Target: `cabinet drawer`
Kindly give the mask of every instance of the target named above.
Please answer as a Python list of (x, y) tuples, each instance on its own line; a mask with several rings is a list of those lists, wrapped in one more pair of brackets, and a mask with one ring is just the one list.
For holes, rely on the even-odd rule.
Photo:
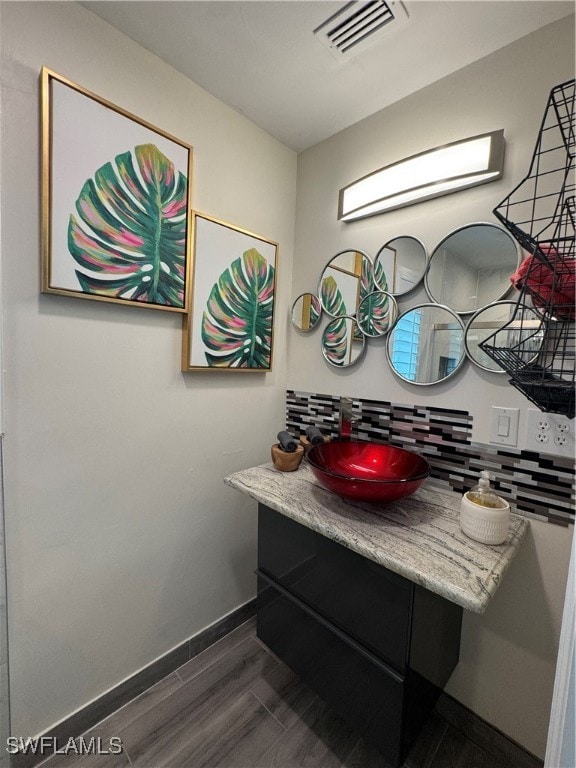
[(317, 618), (286, 591), (273, 585), (268, 579), (259, 577), (258, 584), (257, 636), (323, 699), (329, 703), (331, 708), (369, 741), (395, 766), (401, 765), (403, 757), (402, 715), (405, 692), (403, 677), (389, 671), (368, 653), (363, 653), (327, 622)]
[(258, 554), (258, 567), (297, 597), (375, 655), (402, 673), (406, 670), (409, 647), (410, 621), (414, 587), (412, 583), (323, 536), (260, 504), (259, 511)]

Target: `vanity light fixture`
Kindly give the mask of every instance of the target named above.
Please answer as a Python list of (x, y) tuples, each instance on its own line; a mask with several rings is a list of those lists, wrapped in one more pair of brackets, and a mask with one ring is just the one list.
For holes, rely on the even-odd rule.
[(455, 142), (414, 155), (373, 172), (365, 176), (340, 190), (338, 205), (338, 219), (346, 222), (382, 213), (463, 189), (496, 180), (502, 177), (504, 153), (504, 130), (498, 130)]

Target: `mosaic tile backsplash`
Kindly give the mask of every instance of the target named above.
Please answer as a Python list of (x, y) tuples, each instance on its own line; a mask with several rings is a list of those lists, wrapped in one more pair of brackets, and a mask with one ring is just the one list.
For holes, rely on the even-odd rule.
[[(531, 451), (472, 442), (472, 417), (469, 412), (424, 406), (409, 406), (382, 401), (354, 398), (353, 416), (358, 420), (353, 424), (352, 437), (386, 442), (413, 450), (426, 458), (432, 467), (432, 478), (461, 494), (476, 484), (479, 471), (487, 468), (495, 478), (494, 488), (510, 502), (515, 512), (531, 517), (563, 525), (574, 523), (574, 488), (575, 466), (571, 459)], [(295, 434), (300, 434), (311, 424), (320, 428), (325, 435), (338, 437), (339, 396), (335, 396), (287, 390), (286, 427)]]

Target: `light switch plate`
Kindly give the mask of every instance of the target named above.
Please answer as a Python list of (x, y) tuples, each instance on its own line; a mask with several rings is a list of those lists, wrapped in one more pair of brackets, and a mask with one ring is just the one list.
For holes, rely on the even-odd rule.
[(517, 446), (518, 442), (519, 409), (502, 407), (492, 406), (492, 414), (490, 438), (490, 442), (501, 445), (513, 446)]

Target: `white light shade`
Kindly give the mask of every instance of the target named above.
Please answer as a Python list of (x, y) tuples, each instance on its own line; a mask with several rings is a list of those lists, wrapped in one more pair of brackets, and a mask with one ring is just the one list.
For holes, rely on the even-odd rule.
[(338, 220), (348, 221), (373, 215), (453, 192), (465, 188), (481, 184), (501, 178), (504, 154), (504, 142), (503, 129), (456, 142), (415, 155), (376, 171), (341, 189), (339, 195)]

